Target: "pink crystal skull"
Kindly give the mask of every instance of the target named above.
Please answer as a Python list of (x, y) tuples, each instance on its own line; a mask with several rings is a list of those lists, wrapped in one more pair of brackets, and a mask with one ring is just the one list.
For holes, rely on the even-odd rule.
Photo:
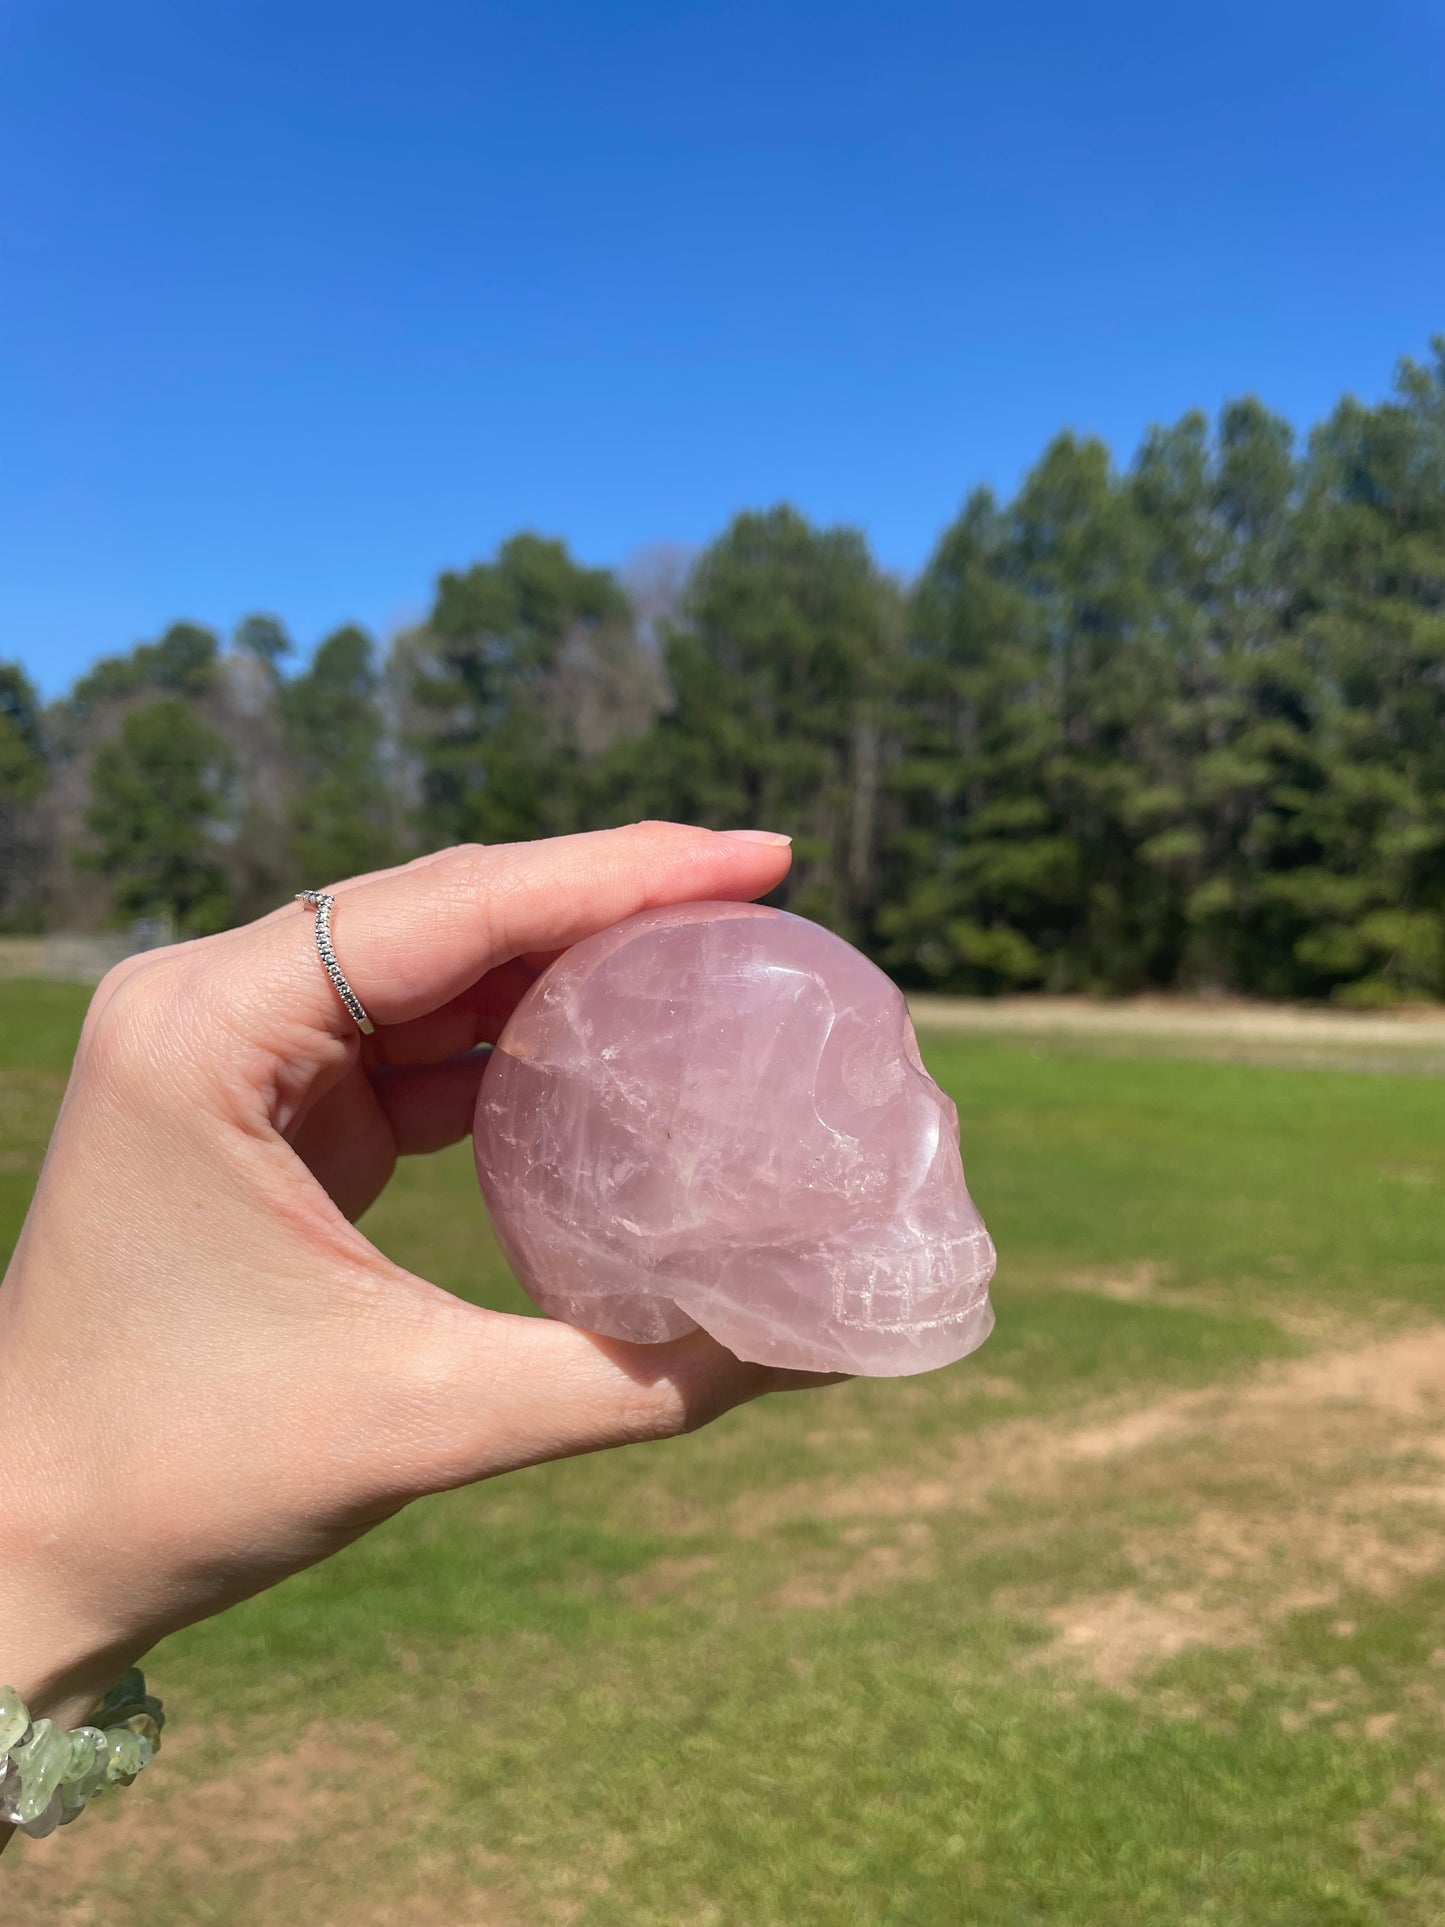
[(537, 1306), (564, 1321), (616, 1338), (659, 1342), (701, 1326), (740, 1357), (772, 1366), (884, 1376), (922, 1372), (953, 1361), (982, 1345), (994, 1322), (987, 1291), (995, 1250), (964, 1183), (955, 1106), (924, 1071), (903, 997), (888, 978), (849, 944), (808, 920), (754, 904), (708, 902), (646, 911), (574, 946), (527, 991), (507, 1024), (483, 1077), (474, 1130), (478, 1173), (503, 1253)]

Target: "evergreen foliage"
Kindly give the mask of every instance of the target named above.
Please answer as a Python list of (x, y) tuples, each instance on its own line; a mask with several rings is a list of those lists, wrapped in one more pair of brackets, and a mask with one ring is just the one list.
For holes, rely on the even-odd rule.
[(18, 665), (0, 662), (0, 928), (25, 926), (42, 912), (47, 853), (46, 834), (38, 812), (48, 784), (47, 749), (38, 694)]
[(182, 934), (197, 934), (224, 927), (227, 909), (224, 875), (211, 831), (222, 810), (229, 759), (223, 739), (179, 697), (166, 697), (129, 710), (116, 733), (96, 750), (91, 771), (91, 800), (86, 821), (94, 843), (84, 857), (109, 879), (118, 909), (130, 917), (172, 915)]
[(279, 702), (292, 789), (289, 812), (291, 856), (297, 876), (336, 879), (389, 864), (401, 854), (384, 756), (385, 725), (379, 702), (380, 683), (372, 640), (361, 628), (349, 624), (333, 633), (319, 646), (307, 671), (280, 687)]
[(46, 714), (16, 667), (0, 667), (0, 922), (73, 914), (86, 864), (105, 880), (111, 916), (165, 910), (193, 931), (441, 842), (543, 836), (644, 815), (791, 831), (797, 859), (783, 900), (843, 931), (908, 983), (958, 991), (1204, 989), (1370, 1003), (1445, 997), (1445, 339), (1428, 364), (1403, 362), (1391, 398), (1374, 408), (1346, 398), (1305, 443), (1253, 398), (1152, 431), (1123, 472), (1096, 440), (1059, 435), (1009, 502), (976, 491), (907, 589), (879, 569), (858, 531), (815, 528), (788, 506), (738, 515), (671, 593), (653, 585), (633, 603), (618, 577), (535, 533), (512, 536), (490, 560), (441, 576), (428, 622), (396, 640), (385, 663), (359, 628), (337, 630), (300, 673), (286, 674), (292, 644), (276, 616), (248, 616), (229, 649), (190, 623), (97, 666)]

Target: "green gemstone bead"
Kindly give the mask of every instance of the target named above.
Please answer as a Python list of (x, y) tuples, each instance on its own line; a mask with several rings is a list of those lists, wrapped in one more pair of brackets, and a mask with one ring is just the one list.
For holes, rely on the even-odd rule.
[(71, 1786), (81, 1783), (93, 1773), (95, 1768), (108, 1760), (108, 1748), (104, 1733), (94, 1726), (84, 1726), (73, 1730), (69, 1735), (70, 1757), (64, 1777), (64, 1785)]
[(107, 1693), (92, 1717), (91, 1723), (99, 1727), (106, 1728), (121, 1724), (134, 1712), (146, 1710), (143, 1704), (147, 1697), (144, 1675), (138, 1667), (127, 1671)]
[(32, 1739), (24, 1746), (13, 1750), (11, 1756), (19, 1767), (21, 1776), (21, 1794), (15, 1806), (17, 1823), (23, 1826), (35, 1821), (46, 1811), (62, 1780), (70, 1755), (69, 1735), (57, 1729), (50, 1720), (35, 1721)]
[(41, 1813), (32, 1820), (21, 1823), (23, 1831), (31, 1838), (40, 1839), (48, 1837), (63, 1821), (65, 1812), (61, 1791), (58, 1787)]
[(0, 1687), (0, 1756), (9, 1753), (14, 1747), (23, 1743), (28, 1736), (31, 1723), (23, 1701), (15, 1690), (9, 1687)]
[(71, 1769), (59, 1788), (62, 1810), (60, 1824), (65, 1825), (78, 1818), (102, 1783), (109, 1761), (109, 1746), (105, 1733), (96, 1727), (82, 1727), (71, 1733)]
[(160, 1748), (160, 1728), (158, 1722), (148, 1713), (143, 1712), (131, 1716), (123, 1723), (129, 1730), (146, 1739), (154, 1751)]
[(149, 1752), (148, 1742), (123, 1727), (107, 1728), (108, 1759), (103, 1782), (106, 1786), (130, 1785), (146, 1763)]
[(62, 1782), (59, 1792), (62, 1809), (62, 1825), (69, 1818), (78, 1816), (85, 1808), (88, 1803), (89, 1795), (85, 1792), (83, 1782)]
[(62, 1790), (68, 1794), (73, 1792), (84, 1805), (105, 1790), (105, 1778), (109, 1765), (109, 1750), (102, 1737), (102, 1744), (95, 1762), (86, 1774), (74, 1783), (65, 1783)]

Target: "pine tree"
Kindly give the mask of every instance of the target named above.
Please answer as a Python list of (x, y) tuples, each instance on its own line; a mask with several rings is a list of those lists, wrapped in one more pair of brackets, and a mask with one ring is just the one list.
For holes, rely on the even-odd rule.
[(17, 663), (0, 662), (0, 930), (29, 926), (42, 914), (49, 855), (47, 827), (41, 809), (49, 779), (49, 757), (38, 694)]
[(795, 862), (784, 895), (791, 908), (824, 920), (856, 940), (869, 938), (885, 885), (879, 860), (885, 833), (886, 775), (893, 742), (891, 715), (902, 634), (901, 601), (854, 530), (817, 530), (791, 508), (740, 516), (699, 559), (664, 651), (672, 704), (645, 741), (615, 760), (610, 773), (627, 788), (629, 812), (672, 815), (718, 827), (757, 825), (793, 834)]
[(423, 826), (431, 839), (497, 841), (563, 832), (580, 827), (585, 814), (583, 769), (620, 737), (647, 726), (661, 697), (655, 672), (637, 638), (626, 598), (611, 571), (580, 566), (561, 542), (523, 533), (503, 543), (494, 561), (442, 576), (428, 627), (429, 643), (411, 690), (420, 722), (415, 748), (419, 759)]
[(182, 934), (201, 934), (225, 927), (231, 916), (216, 832), (226, 813), (226, 787), (232, 768), (226, 744), (187, 702), (175, 696), (128, 709), (116, 733), (98, 747), (92, 762), (87, 826), (93, 843), (86, 858), (108, 883), (116, 912), (125, 917), (169, 916)]
[(279, 702), (293, 785), (289, 809), (291, 857), (295, 876), (335, 881), (390, 864), (401, 855), (395, 801), (384, 756), (384, 724), (380, 704), (380, 682), (371, 638), (357, 626), (347, 625), (321, 643), (308, 669), (280, 687)]

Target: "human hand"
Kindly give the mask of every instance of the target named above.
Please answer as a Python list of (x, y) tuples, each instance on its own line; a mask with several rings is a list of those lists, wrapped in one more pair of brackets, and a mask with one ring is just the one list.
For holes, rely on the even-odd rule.
[(414, 1498), (546, 1459), (688, 1430), (757, 1393), (810, 1380), (738, 1361), (702, 1332), (656, 1347), (609, 1341), (558, 1324), (478, 1310), (388, 1261), (351, 1224), (384, 1188), (398, 1155), (434, 1150), (468, 1133), (482, 1062), (462, 1054), (495, 1036), (544, 957), (644, 907), (699, 898), (752, 898), (775, 886), (789, 865), (785, 840), (648, 823), (600, 834), (486, 849), (467, 846), (335, 886), (334, 939), (347, 977), (378, 1028), (363, 1039), (318, 963), (312, 915), (294, 903), (247, 927), (129, 960), (104, 980), (92, 1004), (33, 1205), (0, 1295), (0, 1679), (18, 1687), (34, 1712), (71, 1724), (157, 1639), (327, 1556)]

